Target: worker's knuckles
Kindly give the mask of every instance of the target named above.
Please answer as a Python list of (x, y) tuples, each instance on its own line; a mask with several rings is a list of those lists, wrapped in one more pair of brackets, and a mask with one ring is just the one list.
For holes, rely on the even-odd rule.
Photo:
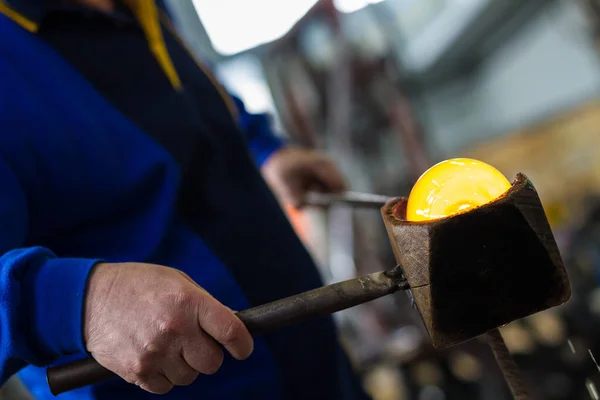
[(138, 333), (139, 337), (138, 342), (135, 348), (134, 354), (126, 365), (128, 374), (143, 380), (154, 373), (159, 365), (163, 364), (165, 360), (178, 356), (180, 344), (184, 342), (192, 329), (189, 322), (182, 318), (176, 316), (172, 317), (158, 317), (154, 323), (150, 326)]
[(240, 319), (235, 316), (229, 309), (213, 299), (207, 299), (199, 310), (198, 317), (202, 329), (218, 342), (223, 345), (236, 359), (244, 359), (248, 357), (253, 349), (253, 341), (247, 329)]
[(173, 384), (169, 382), (164, 378), (160, 377), (161, 378), (152, 378), (142, 381), (138, 380), (140, 381), (130, 382), (151, 393), (160, 395), (168, 393), (174, 386)]
[(183, 374), (177, 375), (173, 377), (169, 377), (169, 379), (173, 385), (178, 386), (187, 386), (191, 384), (195, 381), (199, 374), (197, 373), (191, 374), (193, 373), (187, 373)]
[(237, 318), (233, 317), (225, 324), (219, 329), (219, 333), (217, 333), (219, 342), (226, 346), (231, 346), (239, 343), (246, 339), (248, 335), (247, 330), (241, 321)]
[(222, 331), (219, 336), (220, 336), (219, 342), (222, 343), (233, 357), (239, 360), (243, 360), (247, 358), (251, 355), (254, 346), (252, 338), (247, 330), (247, 329), (239, 319), (236, 318), (222, 328)]
[[(151, 341), (141, 346), (137, 352), (124, 363), (125, 372), (121, 376), (127, 381), (142, 387), (150, 387), (160, 381), (164, 387), (163, 380), (156, 377), (161, 374), (161, 368), (166, 365), (174, 365), (171, 360), (179, 358), (178, 352), (174, 350), (175, 346), (168, 347), (161, 343)], [(180, 373), (182, 381), (193, 380), (195, 376), (186, 375)], [(183, 365), (176, 369), (180, 371), (184, 370)], [(154, 389), (149, 391), (157, 393)], [(177, 382), (171, 382), (174, 384), (180, 384)], [(184, 364), (183, 359), (179, 362)]]
[(163, 374), (168, 380), (171, 383), (176, 386), (185, 386), (189, 385), (195, 381), (199, 374), (199, 373), (192, 368), (184, 359), (179, 352), (166, 359), (162, 360), (161, 367)]
[(219, 349), (219, 350), (214, 352), (208, 357), (204, 359), (199, 367), (198, 372), (207, 375), (211, 375), (216, 373), (221, 367), (224, 361), (224, 356), (223, 352)]
[[(213, 374), (218, 371), (222, 364), (224, 359), (223, 351), (210, 336), (199, 330), (196, 314), (188, 311), (189, 307), (175, 307), (169, 312), (164, 312), (154, 315), (154, 321), (149, 329), (142, 335), (143, 339), (139, 339), (135, 357), (129, 364), (128, 373), (138, 381), (144, 382), (155, 373), (157, 368), (171, 366), (182, 372), (186, 367), (203, 374)], [(222, 334), (218, 335), (224, 345), (237, 341), (240, 336), (238, 322), (244, 330), (245, 326), (226, 308), (208, 295), (208, 303), (217, 303), (212, 306), (216, 308), (222, 313), (227, 313), (233, 322), (220, 325), (217, 320), (214, 329), (221, 330)], [(197, 376), (192, 373), (174, 372), (173, 376), (168, 377), (174, 385), (186, 385), (192, 382)], [(189, 365), (181, 357), (182, 349), (194, 349), (197, 356), (194, 365)]]
[(185, 360), (190, 367), (199, 373), (206, 375), (211, 375), (217, 372), (224, 362), (224, 355), (223, 351), (214, 341), (204, 334), (200, 334), (196, 340), (190, 340), (184, 347)]
[(171, 341), (192, 330), (197, 327), (197, 323), (195, 319), (197, 307), (204, 302), (203, 297), (211, 297), (195, 286), (191, 286), (190, 282), (185, 282), (185, 284), (174, 286), (161, 295), (158, 304), (151, 313), (150, 324), (151, 335), (149, 337), (153, 344), (163, 343)]
[(221, 344), (226, 345), (234, 344), (241, 339), (246, 331), (245, 325), (226, 307), (212, 299), (206, 299), (199, 308), (198, 317), (201, 325), (205, 331)]
[(190, 330), (190, 319), (186, 316), (178, 313), (172, 316), (168, 315), (161, 318), (159, 317), (154, 324), (154, 331), (152, 337), (152, 342), (149, 344), (151, 349), (164, 345), (168, 342), (174, 340), (179, 336)]
[(176, 308), (189, 310), (193, 306), (201, 302), (204, 297), (209, 296), (206, 292), (190, 280), (184, 278), (186, 282), (182, 282), (175, 286), (168, 295), (169, 303)]
[(125, 364), (125, 373), (120, 375), (127, 381), (140, 386), (149, 383), (153, 375), (155, 375), (157, 370), (156, 361), (153, 357), (150, 357), (146, 354), (140, 353), (139, 356), (132, 359)]

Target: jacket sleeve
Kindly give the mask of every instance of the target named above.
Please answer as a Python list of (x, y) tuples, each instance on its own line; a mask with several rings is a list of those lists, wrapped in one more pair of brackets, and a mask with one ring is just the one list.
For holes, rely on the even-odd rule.
[(86, 352), (82, 336), (83, 297), (89, 272), (98, 260), (58, 258), (48, 249), (41, 247), (22, 247), (26, 239), (29, 219), (26, 196), (21, 185), (8, 164), (0, 158), (0, 386), (12, 375), (29, 363), (40, 366), (50, 364), (62, 355)]
[(246, 136), (251, 154), (252, 154), (256, 163), (261, 167), (267, 159), (278, 150), (285, 146), (284, 140), (276, 135), (273, 130), (269, 114), (252, 114), (247, 111), (244, 104), (241, 99), (232, 95), (235, 104), (238, 112), (238, 123), (241, 129)]

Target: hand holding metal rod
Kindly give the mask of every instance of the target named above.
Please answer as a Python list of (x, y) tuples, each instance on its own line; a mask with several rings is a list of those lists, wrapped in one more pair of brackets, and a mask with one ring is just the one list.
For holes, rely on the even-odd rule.
[[(312, 317), (330, 314), (380, 297), (398, 290), (408, 288), (406, 282), (402, 276), (399, 267), (391, 271), (378, 273), (323, 287), (237, 313), (239, 317), (251, 333), (256, 334), (273, 331), (286, 325), (293, 324)], [(58, 394), (105, 380), (114, 377), (114, 373), (103, 367), (93, 359), (91, 358), (48, 369), (47, 376), (50, 389), (53, 394)], [(335, 203), (345, 203), (357, 207), (379, 208), (391, 198), (384, 196), (353, 192), (347, 192), (340, 194), (329, 194), (312, 192), (307, 195), (307, 205), (327, 207)]]
[[(408, 285), (401, 272), (400, 266), (389, 271), (376, 273), (346, 281), (326, 286), (239, 312), (237, 315), (252, 334), (259, 334), (273, 331), (286, 326), (301, 322), (310, 318), (327, 315), (373, 300), (400, 290), (408, 289)], [(116, 377), (114, 373), (103, 367), (92, 358), (89, 358), (48, 369), (47, 378), (51, 392), (55, 395)]]

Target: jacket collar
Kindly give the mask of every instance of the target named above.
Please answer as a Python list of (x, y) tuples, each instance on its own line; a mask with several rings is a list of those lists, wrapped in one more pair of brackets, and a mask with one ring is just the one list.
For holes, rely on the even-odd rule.
[[(160, 21), (160, 12), (154, 0), (121, 0), (125, 5), (129, 7), (139, 22), (148, 40), (149, 46), (154, 55), (173, 86), (177, 89), (181, 89), (181, 82), (169, 55), (165, 44)], [(58, 0), (0, 0), (0, 12), (25, 29), (31, 32), (37, 32), (41, 21), (45, 14), (53, 7), (62, 5)]]
[[(12, 20), (31, 32), (36, 32), (43, 18), (49, 11), (58, 7), (63, 8), (70, 7), (77, 8), (77, 5), (71, 6), (67, 5), (59, 0), (0, 0), (0, 14), (4, 14)], [(121, 0), (130, 7), (136, 6), (141, 1), (132, 0)], [(140, 0), (149, 3), (153, 3), (153, 0)]]
[(5, 15), (12, 20), (24, 28), (31, 32), (36, 32), (38, 29), (39, 23), (49, 8), (56, 4), (56, 2), (52, 0), (0, 0), (0, 13)]

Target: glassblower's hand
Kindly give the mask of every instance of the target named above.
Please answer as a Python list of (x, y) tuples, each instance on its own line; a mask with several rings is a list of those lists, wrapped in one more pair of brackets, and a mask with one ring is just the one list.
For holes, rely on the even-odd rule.
[(150, 392), (160, 394), (166, 393), (176, 385), (189, 385), (201, 374), (213, 374), (221, 367), (224, 356), (219, 343), (235, 358), (241, 360), (246, 358), (253, 352), (253, 339), (244, 325), (231, 310), (220, 303), (182, 272), (168, 267), (139, 263), (127, 263), (113, 264), (101, 263), (91, 271), (86, 294), (83, 332), (87, 349), (98, 362), (124, 379)]
[(297, 208), (304, 206), (306, 195), (309, 191), (314, 190), (327, 193), (339, 193), (347, 189), (344, 177), (330, 158), (317, 151), (292, 148), (285, 148), (278, 151), (269, 158), (262, 167), (262, 174), (272, 190), (282, 203), (291, 205)]

